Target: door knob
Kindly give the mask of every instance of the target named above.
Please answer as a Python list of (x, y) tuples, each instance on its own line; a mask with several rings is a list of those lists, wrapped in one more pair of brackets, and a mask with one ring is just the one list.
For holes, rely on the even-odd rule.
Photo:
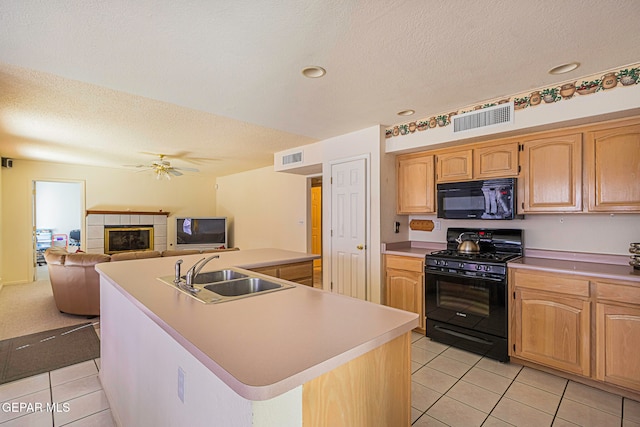
[(357, 245), (357, 249), (359, 250), (363, 250), (364, 246), (362, 245)]

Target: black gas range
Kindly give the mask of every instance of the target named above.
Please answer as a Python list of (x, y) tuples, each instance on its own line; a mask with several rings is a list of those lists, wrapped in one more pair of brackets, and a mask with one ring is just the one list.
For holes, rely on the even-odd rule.
[[(523, 231), (518, 229), (486, 229), (448, 228), (447, 233), (447, 249), (429, 254), (425, 259), (427, 336), (435, 340), (503, 361), (508, 361), (507, 342), (508, 323), (507, 272), (507, 262), (521, 256), (523, 249)], [(471, 240), (477, 243), (478, 253), (459, 252), (458, 248), (461, 240)]]

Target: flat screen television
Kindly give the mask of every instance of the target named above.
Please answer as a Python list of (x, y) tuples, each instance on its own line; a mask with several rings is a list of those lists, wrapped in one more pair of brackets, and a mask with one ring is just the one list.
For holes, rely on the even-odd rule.
[(176, 249), (208, 249), (227, 248), (228, 243), (227, 240), (228, 233), (226, 217), (178, 217), (176, 227)]

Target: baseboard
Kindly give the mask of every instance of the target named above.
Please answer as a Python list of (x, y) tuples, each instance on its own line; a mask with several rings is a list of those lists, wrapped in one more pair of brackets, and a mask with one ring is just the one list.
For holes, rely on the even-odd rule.
[(23, 280), (20, 280), (22, 281), (6, 282), (0, 285), (0, 289), (4, 286), (22, 285), (23, 284), (34, 283), (32, 282), (27, 281)]

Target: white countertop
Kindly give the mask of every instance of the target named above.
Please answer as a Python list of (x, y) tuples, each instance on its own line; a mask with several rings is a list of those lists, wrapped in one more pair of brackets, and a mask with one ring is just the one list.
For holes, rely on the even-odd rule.
[[(301, 285), (288, 289), (217, 304), (204, 304), (157, 279), (163, 276), (173, 275), (176, 257), (167, 257), (99, 264), (95, 267), (103, 278), (123, 293), (127, 298), (238, 394), (248, 400), (265, 400), (286, 392), (363, 354), (415, 328), (418, 324), (416, 314)], [(316, 255), (273, 249), (258, 249), (219, 253), (220, 258), (210, 261), (202, 271), (211, 271), (227, 267), (253, 268), (316, 259)], [(202, 255), (183, 256), (183, 272), (200, 259)]]
[(437, 251), (446, 249), (446, 243), (412, 241), (402, 241), (404, 242), (383, 243), (381, 253), (389, 255), (394, 255), (414, 257), (419, 258), (423, 258), (428, 254)]

